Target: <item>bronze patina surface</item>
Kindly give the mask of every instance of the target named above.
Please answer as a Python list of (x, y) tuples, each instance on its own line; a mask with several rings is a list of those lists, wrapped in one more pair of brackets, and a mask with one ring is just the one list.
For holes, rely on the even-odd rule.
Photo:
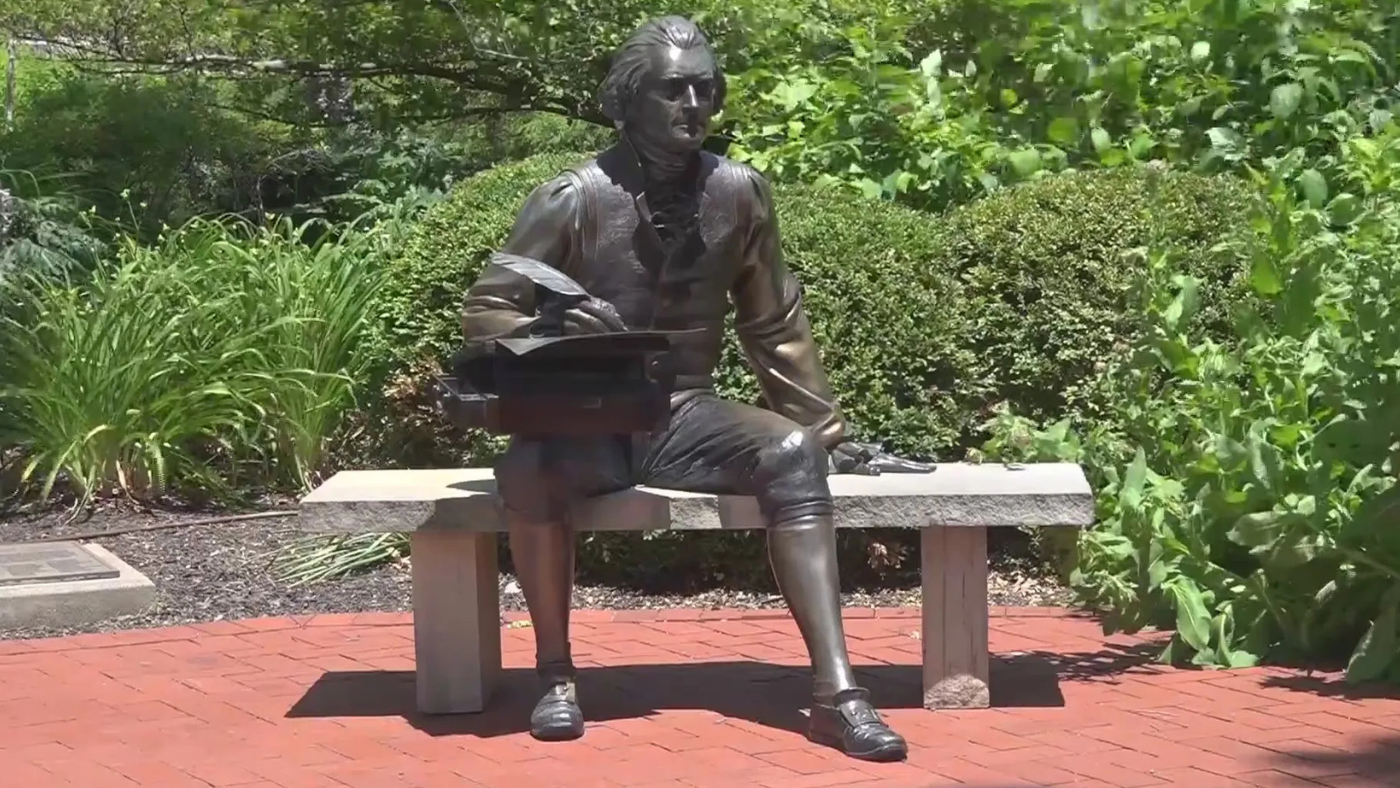
[[(619, 130), (616, 145), (534, 189), (501, 252), (553, 266), (585, 291), (547, 322), (567, 335), (635, 330), (672, 332), (670, 418), (662, 430), (607, 437), (516, 435), (495, 468), (498, 491), (505, 505), (512, 555), (533, 622), (543, 694), (530, 720), (533, 734), (545, 740), (583, 736), (585, 720), (576, 692), (568, 629), (576, 540), (565, 515), (570, 500), (640, 484), (705, 493), (754, 496), (767, 522), (771, 565), (810, 655), (815, 679), (809, 738), (866, 760), (898, 760), (907, 754), (906, 742), (886, 725), (854, 678), (842, 625), (829, 473), (927, 472), (932, 469), (847, 440), (845, 420), (830, 388), (804, 308), (801, 288), (783, 258), (770, 185), (758, 171), (702, 149), (712, 117), (725, 101), (725, 78), (703, 33), (688, 19), (668, 17), (645, 23), (618, 51), (600, 93), (603, 109)], [(468, 342), (536, 335), (544, 318), (537, 283), (506, 266), (489, 265), (464, 299), (461, 327)], [(727, 315), (732, 308), (742, 351), (760, 381), (766, 408), (724, 400), (713, 389)]]

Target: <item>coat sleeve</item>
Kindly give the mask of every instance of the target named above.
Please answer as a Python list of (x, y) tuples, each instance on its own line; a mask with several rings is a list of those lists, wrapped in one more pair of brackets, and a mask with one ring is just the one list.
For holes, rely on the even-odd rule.
[(769, 185), (758, 172), (743, 166), (740, 205), (747, 203), (749, 226), (742, 265), (730, 293), (736, 309), (736, 328), (742, 351), (757, 376), (769, 408), (808, 428), (828, 450), (844, 440), (846, 424), (827, 379), (803, 304), (799, 282), (785, 264), (781, 250), (781, 239)]
[[(574, 267), (580, 248), (583, 215), (582, 197), (576, 181), (567, 174), (562, 174), (536, 188), (527, 198), (501, 251), (535, 259), (567, 273)], [(461, 323), (464, 339), (469, 341), (525, 334), (536, 318), (534, 285), (527, 278), (489, 264), (467, 291), (463, 304)]]

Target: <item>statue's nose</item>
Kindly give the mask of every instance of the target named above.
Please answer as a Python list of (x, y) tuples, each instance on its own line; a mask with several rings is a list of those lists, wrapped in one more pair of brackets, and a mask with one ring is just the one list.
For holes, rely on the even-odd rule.
[(682, 100), (683, 106), (688, 109), (692, 109), (697, 108), (699, 103), (697, 93), (693, 85), (688, 85), (685, 90)]

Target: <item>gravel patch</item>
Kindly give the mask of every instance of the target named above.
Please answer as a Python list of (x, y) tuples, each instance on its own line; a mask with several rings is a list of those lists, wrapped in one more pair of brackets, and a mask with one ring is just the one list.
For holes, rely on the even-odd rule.
[[(411, 610), (411, 586), (407, 562), (388, 565), (333, 581), (298, 586), (276, 579), (269, 564), (281, 549), (302, 539), (293, 517), (147, 531), (93, 540), (150, 578), (157, 588), (157, 602), (143, 613), (76, 628), (0, 629), (0, 640), (181, 625), (219, 620), (320, 613), (403, 611)], [(218, 514), (195, 512), (139, 512), (108, 508), (66, 524), (62, 512), (0, 517), (0, 542), (18, 542), (42, 538), (205, 519)], [(782, 598), (773, 594), (718, 589), (683, 595), (646, 593), (635, 589), (581, 585), (575, 590), (575, 607), (592, 609), (727, 608), (782, 608)], [(1059, 605), (1068, 601), (1067, 592), (1057, 582), (1014, 561), (998, 562), (994, 557), (989, 589), (989, 604), (1000, 606)], [(843, 594), (844, 605), (860, 607), (919, 606), (921, 597), (918, 587), (869, 588)], [(514, 578), (504, 573), (500, 578), (503, 611), (525, 610), (524, 599)]]

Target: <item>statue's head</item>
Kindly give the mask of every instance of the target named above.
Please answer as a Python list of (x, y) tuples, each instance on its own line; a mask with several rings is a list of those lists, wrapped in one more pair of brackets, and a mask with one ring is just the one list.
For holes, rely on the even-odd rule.
[(676, 16), (669, 16), (645, 23), (618, 49), (600, 92), (603, 113), (630, 136), (643, 138), (652, 145), (678, 152), (692, 152), (700, 149), (707, 135), (711, 117), (722, 108), (726, 89), (724, 76), (702, 31), (692, 21)]

